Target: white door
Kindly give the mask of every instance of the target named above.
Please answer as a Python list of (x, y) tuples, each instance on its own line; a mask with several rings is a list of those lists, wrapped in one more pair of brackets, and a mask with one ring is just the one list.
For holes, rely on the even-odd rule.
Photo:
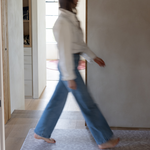
[[(5, 150), (5, 139), (4, 132), (5, 134), (4, 125), (4, 111), (3, 96), (3, 87), (2, 89), (3, 82), (2, 77), (3, 79), (3, 75), (2, 72), (3, 74), (2, 67), (2, 35), (1, 30), (2, 32), (1, 27), (1, 6), (0, 9), (0, 150)], [(0, 7), (1, 5), (1, 0), (0, 2)]]

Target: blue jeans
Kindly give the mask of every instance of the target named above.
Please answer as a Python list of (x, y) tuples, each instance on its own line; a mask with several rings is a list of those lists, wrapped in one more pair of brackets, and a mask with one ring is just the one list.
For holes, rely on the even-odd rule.
[[(75, 69), (74, 70), (76, 74), (77, 78), (75, 80), (77, 86), (77, 90), (73, 90), (68, 87), (67, 81), (62, 81), (61, 79), (62, 75), (60, 71), (60, 75), (60, 78), (53, 95), (46, 107), (34, 131), (37, 135), (47, 138), (50, 138), (56, 124), (61, 114), (65, 104), (67, 98), (68, 92), (72, 92), (81, 110), (88, 127), (92, 134), (97, 144), (99, 145), (106, 142), (112, 138), (113, 134), (110, 128), (102, 114), (97, 106), (91, 97), (85, 84), (77, 68), (78, 66), (79, 58), (79, 54), (74, 54)], [(58, 65), (59, 72), (60, 70)]]

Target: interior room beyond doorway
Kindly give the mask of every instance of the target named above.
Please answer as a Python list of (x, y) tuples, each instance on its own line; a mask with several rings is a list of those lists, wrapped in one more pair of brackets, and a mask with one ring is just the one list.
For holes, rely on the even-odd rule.
[[(53, 28), (54, 24), (58, 17), (59, 13), (59, 7), (58, 0), (47, 0), (45, 1), (46, 9), (46, 73), (47, 85), (45, 89), (40, 98), (36, 100), (34, 99), (26, 99), (25, 109), (28, 110), (44, 110), (44, 109), (51, 97), (54, 91), (59, 79), (59, 72), (57, 68), (59, 57), (57, 46), (53, 33)], [(84, 38), (85, 36), (85, 13), (86, 15), (85, 9), (86, 11), (85, 6), (86, 8), (85, 0), (81, 1), (79, 1), (78, 8), (78, 17), (81, 22), (81, 26), (83, 30), (84, 34)], [(80, 111), (75, 99), (71, 93), (69, 93), (68, 96), (64, 110), (65, 111)], [(79, 70), (84, 81), (85, 81), (85, 61), (82, 57), (79, 64)]]

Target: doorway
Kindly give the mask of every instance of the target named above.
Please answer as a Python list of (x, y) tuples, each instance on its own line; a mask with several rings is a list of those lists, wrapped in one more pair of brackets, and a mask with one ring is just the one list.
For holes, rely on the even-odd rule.
[[(53, 33), (53, 28), (54, 24), (58, 17), (59, 13), (59, 5), (58, 0), (46, 0), (46, 63), (47, 81), (47, 86), (45, 90), (45, 93), (47, 89), (53, 88), (54, 91), (59, 79), (59, 72), (57, 68), (58, 61), (59, 57), (57, 46)], [(81, 0), (83, 1), (79, 1), (78, 8), (78, 17), (81, 23), (81, 27), (82, 27), (84, 34), (84, 38), (85, 36), (85, 17), (86, 13), (85, 10), (86, 3), (85, 5), (85, 0)], [(68, 96), (67, 101), (65, 106), (64, 111), (80, 111), (75, 99), (71, 93), (69, 93)], [(86, 63), (84, 59), (82, 57), (79, 64), (79, 70), (84, 81), (85, 81), (85, 69)]]
[[(53, 28), (54, 24), (58, 17), (59, 13), (59, 7), (58, 0), (46, 0), (45, 3), (46, 12), (45, 16), (46, 20), (46, 63), (46, 87), (41, 96), (37, 99), (26, 99), (26, 110), (43, 110), (50, 99), (54, 91), (59, 79), (59, 72), (57, 68), (57, 65), (59, 57), (57, 46), (53, 33)], [(81, 26), (83, 30), (84, 34), (84, 40), (85, 38), (86, 28), (85, 24), (86, 25), (86, 1), (84, 0), (80, 1), (79, 0), (78, 11), (78, 17), (81, 22)], [(80, 111), (75, 99), (71, 93), (69, 93), (68, 96), (67, 101), (65, 106), (64, 111)], [(80, 72), (85, 82), (86, 79), (85, 74), (85, 61), (82, 57), (80, 63), (79, 68)]]

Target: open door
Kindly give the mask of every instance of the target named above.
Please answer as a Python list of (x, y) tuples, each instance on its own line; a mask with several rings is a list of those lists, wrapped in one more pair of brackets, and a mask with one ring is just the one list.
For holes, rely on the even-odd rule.
[[(4, 134), (5, 136), (4, 123), (4, 106), (3, 91), (3, 74), (2, 59), (2, 30), (1, 23), (2, 25), (1, 14), (1, 9), (2, 7), (0, 7), (0, 146), (0, 150), (5, 150), (5, 138)], [(0, 6), (1, 6), (1, 0), (0, 1)]]

